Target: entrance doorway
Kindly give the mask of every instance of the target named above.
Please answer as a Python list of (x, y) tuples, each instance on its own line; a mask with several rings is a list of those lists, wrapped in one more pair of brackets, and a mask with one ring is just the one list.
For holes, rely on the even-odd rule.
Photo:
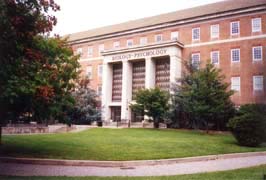
[(121, 122), (121, 107), (119, 106), (115, 107), (111, 107), (111, 118), (113, 121), (114, 122)]

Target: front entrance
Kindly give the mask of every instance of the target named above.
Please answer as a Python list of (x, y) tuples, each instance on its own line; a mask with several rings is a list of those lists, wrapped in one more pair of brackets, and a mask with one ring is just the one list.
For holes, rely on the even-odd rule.
[(119, 106), (115, 106), (117, 107), (111, 107), (111, 118), (113, 122), (120, 122), (121, 120), (121, 107)]

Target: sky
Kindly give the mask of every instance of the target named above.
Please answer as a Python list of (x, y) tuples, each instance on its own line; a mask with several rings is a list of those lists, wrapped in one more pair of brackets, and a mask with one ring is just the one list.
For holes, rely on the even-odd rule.
[(157, 15), (164, 13), (175, 11), (201, 5), (217, 2), (223, 0), (55, 0), (56, 3), (60, 5), (61, 9), (59, 12), (54, 13), (57, 18), (58, 22), (53, 31), (52, 34), (64, 35), (77, 32), (84, 31), (95, 28), (119, 23), (146, 17)]

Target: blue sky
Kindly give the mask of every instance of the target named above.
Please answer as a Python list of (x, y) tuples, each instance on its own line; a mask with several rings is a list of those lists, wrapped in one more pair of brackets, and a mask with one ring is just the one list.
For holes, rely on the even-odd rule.
[(223, 0), (55, 0), (61, 7), (61, 11), (55, 13), (58, 20), (58, 23), (53, 32), (62, 35), (86, 30), (103, 26), (110, 25), (127, 21), (141, 18), (160, 14), (201, 5), (206, 4), (212, 3)]

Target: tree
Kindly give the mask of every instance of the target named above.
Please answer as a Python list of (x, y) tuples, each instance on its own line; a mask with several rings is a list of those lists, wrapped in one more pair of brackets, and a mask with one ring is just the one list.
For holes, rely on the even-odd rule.
[(100, 105), (99, 97), (98, 96), (95, 91), (91, 89), (88, 87), (89, 81), (89, 80), (85, 78), (83, 78), (77, 83), (75, 91), (72, 92), (72, 95), (75, 100), (75, 105), (70, 109), (69, 114), (72, 123), (79, 124), (89, 124), (93, 121), (99, 121), (101, 116)]
[(237, 140), (240, 145), (247, 146), (255, 147), (260, 145), (261, 143), (266, 142), (266, 105), (264, 104), (247, 104), (242, 106), (241, 106), (235, 117), (231, 118), (228, 124), (229, 129), (233, 132), (232, 133)]
[(155, 89), (142, 89), (137, 92), (135, 96), (135, 103), (131, 104), (130, 107), (131, 107), (133, 111), (142, 112), (144, 112), (144, 115), (146, 115), (153, 118), (152, 119), (154, 124), (154, 128), (158, 128), (159, 126), (160, 121), (162, 121), (162, 119), (167, 112), (169, 108), (169, 93), (158, 88), (153, 88)]
[(71, 48), (67, 45), (66, 40), (62, 40), (57, 37), (53, 38), (48, 38), (48, 34), (56, 23), (56, 18), (48, 13), (59, 10), (59, 6), (52, 0), (2, 0), (0, 3), (0, 91), (0, 138), (1, 136), (1, 127), (7, 120), (11, 120), (15, 121), (22, 117), (26, 117), (30, 120), (33, 119), (39, 122), (46, 122), (51, 116), (56, 117), (63, 117), (65, 107), (73, 105), (74, 101), (70, 94), (71, 90), (74, 86), (74, 80), (78, 75), (77, 69), (78, 67), (77, 56), (73, 56)]
[(227, 121), (233, 116), (235, 110), (233, 104), (230, 99), (230, 97), (233, 93), (233, 91), (229, 90), (229, 83), (224, 82), (225, 76), (220, 75), (221, 70), (215, 68), (213, 64), (207, 63), (205, 67), (201, 69), (196, 68), (190, 65), (191, 64), (186, 65), (187, 69), (182, 78), (177, 81), (177, 85), (174, 89), (174, 94), (172, 102), (173, 106), (172, 107), (183, 116), (178, 118), (187, 118), (189, 122), (190, 127), (196, 128), (205, 127), (207, 131), (211, 122), (217, 130), (225, 129)]

